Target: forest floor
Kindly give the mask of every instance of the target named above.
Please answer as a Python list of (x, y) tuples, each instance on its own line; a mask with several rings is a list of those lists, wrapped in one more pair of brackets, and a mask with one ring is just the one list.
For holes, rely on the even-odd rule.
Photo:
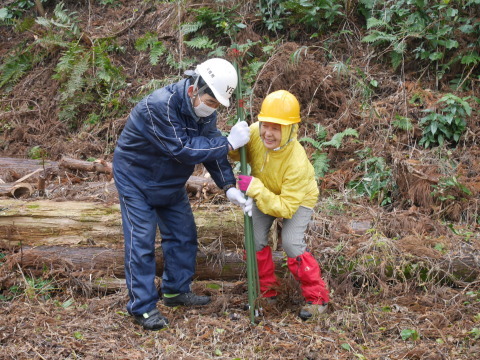
[[(421, 133), (417, 120), (448, 90), (444, 86), (432, 91), (432, 79), (417, 80), (418, 73), (407, 67), (403, 77), (374, 62), (360, 41), (339, 43), (335, 53), (351, 56), (352, 68), (367, 69), (380, 84), (369, 100), (365, 100), (358, 72), (339, 77), (320, 47), (305, 54), (297, 66), (291, 65), (290, 56), (304, 45), (319, 45), (298, 41), (284, 41), (262, 69), (255, 83), (252, 112), (257, 114), (262, 98), (270, 91), (285, 88), (296, 94), (302, 104), (302, 136), (315, 138), (315, 124), (322, 123), (330, 136), (350, 128), (358, 130), (359, 139), (347, 139), (340, 148), (326, 148), (331, 171), (321, 181), (321, 195), (316, 208), (315, 228), (310, 230), (306, 242), (319, 261), (332, 296), (327, 313), (308, 321), (302, 321), (296, 316), (302, 303), (298, 285), (289, 274), (284, 274), (278, 303), (274, 306), (262, 305), (263, 311), (252, 325), (244, 307), (247, 300), (246, 278), (241, 276), (237, 281), (195, 281), (192, 288), (198, 293), (212, 295), (213, 302), (202, 308), (167, 308), (159, 301), (158, 308), (170, 320), (170, 326), (158, 332), (145, 331), (126, 313), (127, 293), (125, 287), (106, 293), (90, 288), (69, 273), (50, 273), (47, 268), (43, 277), (32, 277), (10, 258), (20, 250), (0, 249), (0, 359), (386, 359), (480, 359), (480, 228), (479, 224), (480, 162), (480, 124), (478, 111), (468, 121), (468, 131), (459, 146), (427, 150), (416, 146)], [(85, 124), (74, 131), (58, 119), (59, 97), (59, 83), (53, 80), (54, 60), (37, 65), (0, 99), (0, 157), (28, 158), (35, 147), (41, 146), (49, 160), (59, 160), (63, 155), (84, 160), (93, 158), (111, 161), (113, 149), (129, 112), (99, 123)], [(121, 101), (128, 107), (144, 79), (165, 77), (171, 71), (166, 64), (150, 65), (147, 56), (133, 49), (134, 40), (148, 31), (155, 31), (174, 49), (178, 37), (174, 25), (187, 19), (186, 11), (180, 14), (175, 3), (160, 4), (145, 12), (142, 1), (122, 2), (120, 7), (105, 7), (89, 1), (89, 6), (70, 1), (69, 6), (78, 12), (83, 28), (92, 37), (115, 33), (131, 24), (116, 40), (128, 49), (114, 60), (130, 75), (130, 86), (121, 93)], [(389, 206), (380, 206), (381, 198), (373, 202), (355, 195), (347, 184), (362, 176), (360, 152), (366, 148), (386, 160), (397, 185)], [(454, 176), (470, 190), (470, 195), (449, 192), (453, 199), (439, 204), (428, 195), (442, 176)], [(34, 32), (17, 33), (0, 26), (0, 51), (1, 58), (24, 41), (34, 41)], [(88, 175), (82, 174), (76, 184), (64, 184), (64, 189), (75, 185), (73, 192), (49, 194), (52, 201), (89, 198)], [(397, 113), (415, 120), (412, 131), (399, 131), (390, 125)], [(255, 42), (262, 38), (250, 25), (241, 35)], [(226, 131), (231, 109), (219, 114), (219, 126)], [(4, 183), (14, 182), (25, 174), (10, 172), (1, 176)], [(368, 223), (368, 230), (358, 231), (352, 227), (352, 220)], [(95, 201), (116, 201), (115, 197), (104, 198), (96, 196)], [(457, 266), (468, 262), (467, 273)], [(209, 200), (192, 198), (192, 203)], [(306, 146), (310, 156), (315, 149)], [(130, 20), (139, 14), (139, 22)], [(57, 177), (48, 180), (51, 186)]]

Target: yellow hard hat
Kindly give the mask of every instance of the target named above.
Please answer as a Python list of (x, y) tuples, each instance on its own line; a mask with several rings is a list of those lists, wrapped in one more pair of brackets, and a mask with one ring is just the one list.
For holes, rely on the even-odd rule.
[(289, 125), (301, 122), (300, 115), (300, 106), (296, 96), (285, 90), (278, 90), (268, 95), (264, 100), (261, 107), (261, 110), (258, 116), (259, 121), (270, 122), (285, 125)]

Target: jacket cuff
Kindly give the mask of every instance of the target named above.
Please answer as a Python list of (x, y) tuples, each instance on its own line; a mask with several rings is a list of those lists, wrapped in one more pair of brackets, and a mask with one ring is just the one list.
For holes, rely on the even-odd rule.
[(245, 193), (246, 195), (251, 197), (255, 199), (256, 197), (261, 191), (264, 187), (264, 186), (263, 182), (259, 179), (255, 177), (252, 177), (252, 179)]
[(225, 192), (229, 189), (237, 186), (234, 184), (228, 184), (226, 185), (222, 188)]

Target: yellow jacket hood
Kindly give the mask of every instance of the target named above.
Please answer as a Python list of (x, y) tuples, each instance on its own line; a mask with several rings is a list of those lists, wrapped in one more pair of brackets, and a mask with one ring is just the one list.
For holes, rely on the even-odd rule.
[[(260, 122), (250, 125), (251, 133), (250, 142), (246, 145), (247, 153), (247, 160), (251, 167), (251, 174), (254, 178), (247, 191), (247, 195), (254, 199), (258, 208), (264, 213), (276, 217), (291, 218), (301, 205), (312, 209), (315, 205), (319, 194), (313, 168), (302, 146), (297, 140), (298, 125), (282, 125), (282, 138), (279, 148), (271, 151), (265, 147), (260, 137)], [(239, 160), (239, 151), (231, 151), (230, 156), (235, 160)]]

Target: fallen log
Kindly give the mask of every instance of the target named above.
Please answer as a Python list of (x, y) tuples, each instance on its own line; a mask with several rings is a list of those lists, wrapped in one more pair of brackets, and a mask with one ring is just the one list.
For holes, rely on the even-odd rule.
[[(82, 252), (82, 246), (87, 248), (96, 246), (101, 255), (106, 251), (122, 251), (123, 241), (119, 204), (109, 205), (102, 203), (80, 202), (55, 202), (46, 200), (40, 201), (0, 200), (0, 248), (16, 251), (30, 247), (59, 246), (56, 251), (61, 254), (61, 249), (66, 252), (73, 251)], [(357, 253), (350, 251), (348, 256), (335, 250), (337, 243), (331, 241), (330, 248), (321, 247), (326, 251), (319, 254), (318, 246), (322, 241), (322, 237), (319, 233), (315, 221), (306, 234), (310, 238), (309, 247), (315, 253), (320, 255), (324, 270), (332, 274), (348, 274), (355, 268), (363, 274), (380, 272), (387, 278), (394, 278), (399, 264), (405, 264), (405, 274), (399, 276), (407, 278), (411, 269), (421, 267), (425, 277), (450, 278), (468, 282), (477, 280), (480, 276), (480, 254), (473, 248), (463, 248), (443, 253), (436, 251), (436, 256), (430, 256), (423, 251), (419, 253), (402, 248), (400, 241), (391, 241), (384, 243), (393, 248), (389, 252), (397, 253), (398, 258), (388, 256), (389, 264), (381, 261), (382, 253), (374, 247), (369, 250), (361, 244), (371, 244), (369, 237), (365, 234), (364, 242), (359, 241), (357, 246), (362, 247)], [(235, 253), (243, 248), (243, 214), (239, 208), (228, 203), (219, 205), (194, 206), (194, 215), (197, 223), (200, 248), (204, 253), (213, 253), (204, 249), (214, 248), (214, 254)], [(352, 229), (344, 236), (359, 237), (371, 224), (366, 222), (359, 225), (352, 221)], [(122, 266), (123, 255), (118, 257), (120, 262), (110, 265), (105, 259), (100, 262), (107, 272), (112, 267)], [(82, 254), (87, 262), (79, 268), (95, 269), (95, 265), (88, 264), (92, 257), (87, 254)], [(224, 276), (216, 271), (201, 270), (209, 274), (203, 276)], [(156, 245), (160, 246), (162, 240), (158, 236)], [(233, 267), (235, 271), (227, 276), (241, 276), (232, 274), (240, 269)], [(124, 271), (116, 269), (113, 274), (120, 274)], [(344, 259), (339, 262), (335, 262), (339, 255)], [(380, 270), (374, 267), (380, 264), (384, 268)], [(72, 246), (77, 250), (69, 250)]]
[(0, 184), (0, 197), (5, 197), (3, 196), (12, 197), (16, 199), (28, 198), (33, 194), (34, 190), (31, 184), (24, 182), (20, 183), (12, 183)]
[[(33, 248), (26, 247), (9, 259), (10, 264), (19, 264), (23, 271), (34, 276), (41, 276), (49, 271), (57, 274), (63, 272), (69, 276), (96, 279), (104, 277), (111, 277), (124, 278), (124, 249), (115, 249), (95, 247), (42, 246)], [(245, 275), (246, 266), (242, 251), (209, 252), (199, 251), (197, 256), (196, 272), (194, 278), (200, 280), (216, 279), (223, 280), (233, 280), (241, 278)], [(156, 252), (156, 275), (160, 277), (163, 271), (163, 255), (160, 247)], [(281, 263), (281, 253), (277, 252), (275, 256), (278, 262)]]
[[(14, 249), (20, 246), (34, 246), (55, 245), (76, 246), (80, 245), (89, 246), (117, 247), (123, 245), (123, 237), (120, 208), (118, 204), (108, 205), (110, 204), (73, 201), (57, 202), (46, 200), (31, 201), (9, 200), (0, 200), (0, 248)], [(224, 246), (232, 248), (240, 247), (243, 242), (243, 215), (240, 209), (236, 206), (227, 203), (218, 205), (194, 206), (194, 215), (196, 222), (199, 242), (205, 246), (218, 239), (222, 239)]]
[[(89, 187), (97, 187), (101, 182), (101, 186), (108, 186), (112, 177), (112, 164), (104, 160), (97, 160), (92, 162), (75, 159), (67, 157), (63, 157), (59, 162), (44, 160), (37, 160), (17, 158), (0, 158), (0, 184), (4, 185), (0, 190), (0, 197), (11, 196), (7, 183), (28, 182), (32, 188), (31, 195), (36, 189), (41, 197), (47, 192), (53, 197), (61, 197), (63, 193), (80, 193), (78, 196), (82, 198), (88, 197), (79, 185), (85, 185), (87, 191)], [(186, 183), (186, 188), (189, 195), (198, 199), (209, 199), (213, 196), (219, 195), (223, 196), (223, 191), (219, 189), (211, 178), (200, 176), (191, 176)], [(114, 184), (113, 189), (114, 193), (108, 194), (107, 198), (110, 199), (114, 198), (119, 199)], [(95, 174), (95, 182), (85, 182), (90, 178), (92, 178), (91, 174)], [(27, 192), (23, 192), (21, 198), (27, 198)], [(62, 191), (58, 190), (60, 186)], [(20, 196), (14, 196), (16, 199)], [(105, 180), (100, 182), (97, 180)]]
[[(124, 278), (124, 250), (120, 248), (48, 246), (26, 247), (9, 257), (3, 269), (20, 267), (22, 271), (36, 277), (52, 274), (81, 279), (85, 279), (98, 281), (105, 278)], [(380, 276), (389, 281), (405, 281), (409, 279), (412, 266), (417, 266), (421, 272), (428, 272), (423, 281), (443, 282), (454, 284), (458, 282), (470, 282), (478, 280), (480, 274), (479, 261), (472, 256), (465, 257), (443, 258), (435, 264), (426, 265), (424, 258), (411, 258), (404, 268), (393, 271), (393, 268), (398, 261), (394, 261), (389, 264), (370, 267), (363, 275), (358, 276), (359, 270), (364, 267), (359, 258), (353, 259), (342, 266), (331, 266), (327, 260), (322, 267), (323, 273), (331, 278), (345, 278), (346, 274), (358, 273), (350, 280), (359, 284), (366, 283)], [(196, 271), (194, 276), (195, 280), (223, 280), (227, 281), (244, 279), (246, 272), (246, 264), (243, 251), (239, 249), (235, 251), (223, 250), (220, 243), (206, 247), (201, 247), (197, 255)], [(284, 277), (288, 272), (287, 267), (283, 266), (285, 262), (284, 253), (280, 251), (274, 251), (273, 255), (277, 276)], [(163, 254), (159, 246), (156, 251), (156, 275), (161, 278), (163, 270)]]
[(86, 161), (71, 158), (67, 157), (63, 157), (59, 163), (59, 168), (65, 168), (71, 170), (77, 170), (81, 171), (101, 173), (108, 174), (112, 174), (112, 164), (104, 160)]
[(58, 173), (58, 162), (47, 160), (38, 159), (38, 160), (33, 159), (13, 158), (0, 158), (0, 179), (7, 183), (14, 182), (28, 175), (34, 175), (29, 178), (29, 182), (37, 181), (40, 176), (45, 176), (45, 174), (54, 175)]

